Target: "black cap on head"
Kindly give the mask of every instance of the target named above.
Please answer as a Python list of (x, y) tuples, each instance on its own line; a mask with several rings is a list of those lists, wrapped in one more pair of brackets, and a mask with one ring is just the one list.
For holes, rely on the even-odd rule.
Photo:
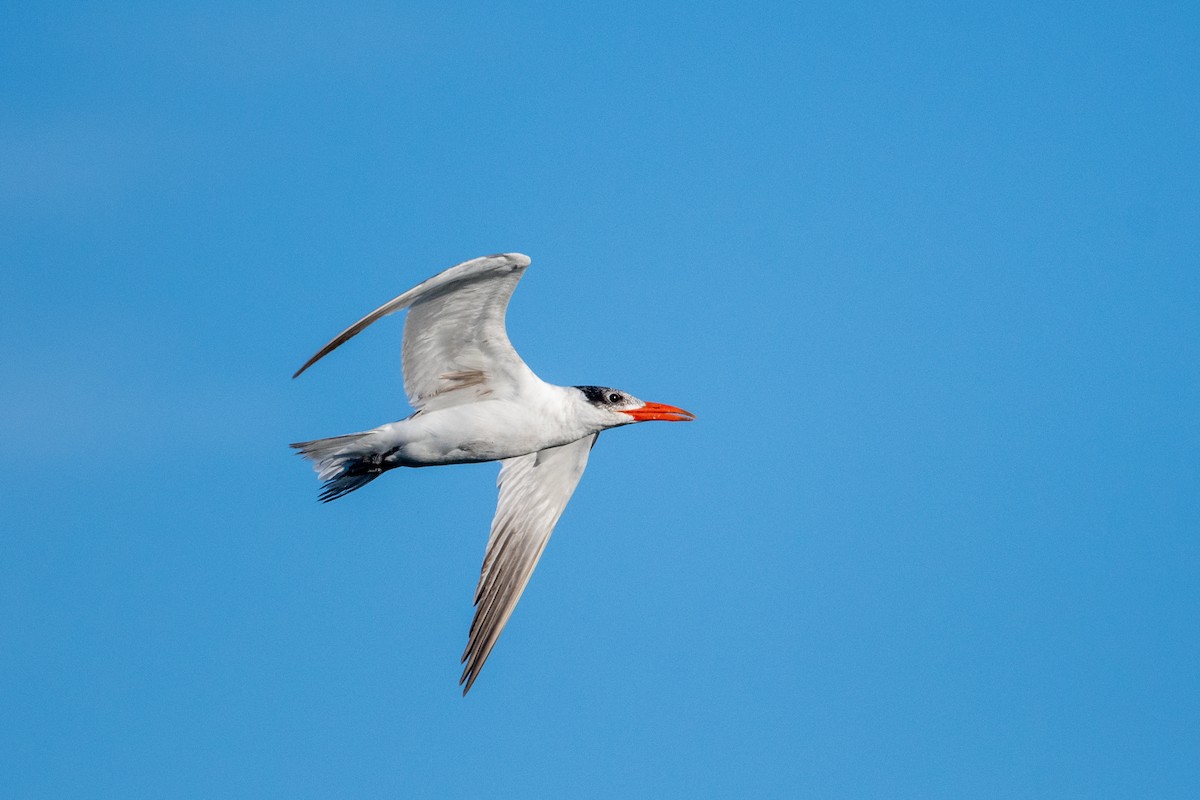
[(597, 405), (602, 405), (606, 404), (606, 395), (610, 390), (604, 387), (588, 385), (574, 387), (582, 392), (588, 401)]

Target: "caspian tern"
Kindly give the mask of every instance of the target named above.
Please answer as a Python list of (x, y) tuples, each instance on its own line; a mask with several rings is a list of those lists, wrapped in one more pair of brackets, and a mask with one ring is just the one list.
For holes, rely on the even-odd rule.
[(464, 695), (470, 690), (526, 586), (556, 524), (577, 485), (600, 431), (642, 421), (690, 421), (695, 416), (674, 406), (643, 401), (621, 390), (598, 386), (556, 386), (540, 380), (519, 357), (505, 333), (507, 303), (531, 259), (520, 253), (506, 253), (474, 259), (445, 270), (371, 312), (325, 345), (294, 374), (293, 378), (381, 317), (408, 308), (402, 343), (402, 369), (406, 394), (415, 412), (406, 419), (363, 432), (291, 444), (313, 464), (324, 485), (319, 499), (327, 502), (359, 489), (389, 469), (501, 460), (499, 498), (474, 599), (475, 611), (462, 661), (465, 665), (460, 681)]

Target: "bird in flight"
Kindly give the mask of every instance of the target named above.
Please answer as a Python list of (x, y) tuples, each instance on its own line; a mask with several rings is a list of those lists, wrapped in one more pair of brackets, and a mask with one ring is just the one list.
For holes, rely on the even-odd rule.
[(408, 418), (367, 431), (291, 444), (312, 463), (324, 485), (319, 500), (329, 502), (364, 486), (389, 469), (500, 461), (499, 497), (474, 599), (475, 611), (463, 657), (463, 695), (470, 690), (522, 594), (556, 524), (585, 469), (589, 453), (601, 431), (639, 421), (692, 421), (693, 414), (670, 405), (642, 401), (626, 392), (602, 386), (556, 386), (540, 380), (516, 353), (505, 331), (505, 314), (511, 295), (531, 261), (525, 254), (509, 253), (477, 258), (450, 268), (389, 301), (344, 330), (301, 366), (293, 378), (380, 318), (407, 308), (402, 347), (404, 389), (415, 412)]

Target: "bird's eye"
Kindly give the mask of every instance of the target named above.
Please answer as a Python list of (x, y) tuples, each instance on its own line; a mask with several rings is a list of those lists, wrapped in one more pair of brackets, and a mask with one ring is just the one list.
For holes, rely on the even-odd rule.
[(622, 396), (615, 392), (611, 392), (607, 397), (608, 402), (611, 404), (615, 404), (621, 402)]

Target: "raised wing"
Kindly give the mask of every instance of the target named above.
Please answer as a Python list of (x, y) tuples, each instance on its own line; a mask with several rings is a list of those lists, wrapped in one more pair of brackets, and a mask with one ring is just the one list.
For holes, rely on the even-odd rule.
[(417, 409), (444, 407), (477, 400), (500, 386), (509, 386), (535, 377), (509, 343), (504, 324), (508, 302), (530, 259), (518, 252), (479, 258), (459, 264), (429, 279), (371, 312), (330, 341), (297, 371), (294, 377), (380, 318), (408, 307), (402, 352), (405, 387), (410, 403)]
[(555, 526), (585, 469), (590, 451), (598, 434), (592, 434), (572, 443), (504, 460), (498, 480), (499, 499), (474, 601), (476, 608), (467, 646), (462, 657), (465, 667), (460, 682), (464, 695), (470, 690), (526, 586)]

